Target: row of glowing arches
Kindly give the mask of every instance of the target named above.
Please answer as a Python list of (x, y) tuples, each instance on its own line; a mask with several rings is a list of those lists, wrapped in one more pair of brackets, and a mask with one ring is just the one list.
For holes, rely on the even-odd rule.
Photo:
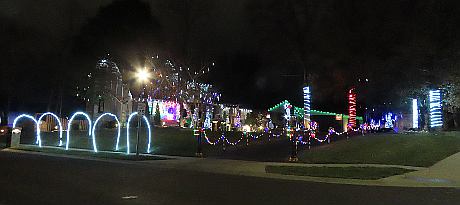
[[(69, 148), (70, 140), (70, 134), (72, 122), (76, 116), (81, 115), (85, 117), (88, 122), (88, 134), (92, 139), (93, 152), (98, 152), (96, 141), (96, 132), (95, 132), (97, 124), (103, 117), (108, 116), (114, 118), (117, 123), (117, 137), (115, 149), (117, 152), (119, 149), (119, 144), (121, 133), (121, 124), (116, 115), (109, 113), (105, 113), (99, 116), (94, 122), (93, 125), (91, 119), (86, 113), (82, 112), (75, 112), (70, 118), (68, 122), (66, 140), (66, 150), (70, 149)], [(58, 116), (50, 112), (43, 113), (37, 120), (32, 116), (26, 114), (22, 114), (15, 118), (13, 124), (13, 128), (17, 128), (17, 124), (20, 119), (25, 118), (32, 120), (36, 126), (36, 143), (42, 148), (42, 142), (40, 132), (40, 128), (39, 124), (44, 116), (50, 115), (55, 118), (58, 124), (59, 138), (59, 146), (63, 146), (62, 136), (63, 134), (63, 127)], [(133, 117), (139, 113), (135, 112), (129, 115), (126, 127), (126, 140), (127, 146), (126, 153), (129, 154), (130, 152), (129, 133), (130, 123)], [(151, 141), (151, 129), (149, 121), (146, 116), (142, 116), (142, 117), (146, 124), (148, 129), (148, 136), (147, 153), (150, 153)]]

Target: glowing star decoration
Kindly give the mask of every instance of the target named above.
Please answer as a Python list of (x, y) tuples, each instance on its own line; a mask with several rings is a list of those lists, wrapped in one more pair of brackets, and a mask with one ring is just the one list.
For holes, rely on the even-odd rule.
[(36, 139), (36, 144), (37, 142), (40, 148), (41, 146), (41, 139), (39, 133), (38, 135), (39, 131), (39, 125), (37, 121), (33, 116), (25, 114), (22, 114), (20, 115), (14, 119), (13, 124), (13, 129), (17, 127), (17, 122), (22, 118), (27, 118), (33, 121), (34, 121), (34, 122), (36, 126), (36, 130), (37, 134)]
[(310, 109), (311, 103), (311, 97), (310, 88), (309, 86), (305, 86), (303, 89), (303, 93), (304, 107), (304, 125), (306, 129), (309, 129), (310, 121), (310, 117), (311, 113)]
[(419, 120), (418, 117), (418, 103), (417, 99), (412, 99), (412, 118), (413, 122), (412, 124), (412, 128), (416, 128), (415, 129), (419, 128), (418, 121)]
[[(49, 112), (45, 112), (47, 113), (43, 113), (39, 118), (37, 122), (40, 124), (43, 118), (44, 117), (48, 115), (50, 115), (55, 118), (58, 124), (59, 130), (59, 146), (62, 146), (63, 142), (62, 144), (62, 139), (63, 129), (62, 125), (58, 116), (53, 113)], [(39, 138), (41, 139), (40, 133), (40, 129), (37, 129), (37, 135), (38, 135), (37, 139)]]
[(351, 127), (355, 127), (356, 125), (356, 93), (354, 92), (354, 88), (351, 88), (348, 93), (349, 109), (349, 123)]
[[(88, 129), (88, 136), (91, 137), (92, 125), (91, 119), (90, 118), (86, 113), (82, 112), (75, 112), (71, 117), (68, 122), (67, 136), (66, 145), (66, 149), (67, 151), (69, 147), (70, 137), (71, 125), (73, 120), (77, 115), (81, 115), (85, 116), (85, 117), (88, 121), (89, 126)], [(93, 148), (94, 152), (97, 152), (97, 148), (95, 139), (96, 138), (92, 137)]]
[(118, 151), (119, 140), (120, 138), (121, 129), (121, 125), (118, 119), (115, 114), (109, 113), (105, 113), (101, 115), (96, 119), (96, 120), (93, 125), (92, 134), (92, 135), (95, 140), (96, 136), (95, 131), (98, 123), (102, 117), (106, 116), (110, 116), (114, 118), (116, 120), (117, 124), (117, 140), (115, 150)]
[[(126, 153), (129, 154), (130, 152), (129, 134), (129, 128), (130, 122), (132, 118), (133, 117), (139, 113), (135, 112), (134, 112), (129, 115), (127, 123), (127, 131), (126, 129), (127, 134), (126, 135), (127, 149)], [(151, 129), (148, 118), (145, 116), (143, 116), (143, 118), (147, 126), (148, 130), (148, 138), (147, 153), (150, 153), (151, 139)]]
[(443, 124), (442, 119), (442, 112), (441, 95), (441, 91), (439, 90), (433, 90), (429, 92), (430, 108), (430, 127), (433, 128), (438, 127), (442, 127)]

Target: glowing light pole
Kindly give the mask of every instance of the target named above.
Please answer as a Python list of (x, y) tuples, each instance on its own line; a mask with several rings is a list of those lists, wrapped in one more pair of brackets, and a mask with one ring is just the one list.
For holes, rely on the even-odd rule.
[[(146, 108), (145, 104), (141, 104), (141, 100), (140, 98), (137, 105), (138, 107), (138, 123), (137, 128), (136, 151), (136, 156), (139, 156), (139, 134), (141, 119), (144, 116), (145, 112), (145, 108)], [(140, 86), (139, 85), (140, 90), (139, 88), (140, 95), (141, 94), (143, 86), (143, 83), (147, 82), (150, 78), (151, 75), (149, 71), (145, 68), (144, 69), (138, 70), (136, 73), (136, 77)], [(128, 147), (130, 146), (128, 145), (127, 145)], [(148, 120), (147, 123), (148, 125)]]
[(354, 128), (356, 125), (356, 94), (354, 90), (356, 89), (352, 88), (351, 88), (348, 93), (349, 107), (349, 123), (352, 128)]
[(429, 92), (430, 108), (430, 128), (433, 128), (442, 127), (443, 123), (442, 118), (442, 110), (441, 91), (439, 90), (432, 90)]
[(419, 127), (418, 120), (419, 122), (418, 115), (418, 100), (416, 99), (412, 99), (412, 118), (413, 124), (412, 128), (416, 129), (420, 128)]
[(310, 127), (310, 115), (311, 93), (310, 88), (309, 86), (305, 86), (304, 88), (303, 86), (303, 91), (304, 109), (304, 129), (309, 129)]

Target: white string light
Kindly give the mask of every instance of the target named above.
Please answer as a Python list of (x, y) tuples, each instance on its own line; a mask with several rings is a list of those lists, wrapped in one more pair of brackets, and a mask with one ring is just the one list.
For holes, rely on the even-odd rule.
[(22, 114), (20, 115), (14, 119), (13, 124), (13, 128), (16, 128), (17, 123), (20, 119), (25, 117), (26, 118), (30, 119), (35, 122), (37, 135), (36, 138), (36, 144), (37, 142), (40, 148), (41, 146), (41, 139), (39, 133), (38, 135), (39, 131), (39, 125), (37, 121), (33, 116), (25, 114)]
[[(128, 118), (126, 131), (127, 133), (126, 135), (127, 149), (126, 153), (129, 154), (130, 152), (129, 134), (129, 128), (130, 122), (133, 116), (138, 115), (138, 112), (134, 112), (130, 114)], [(147, 153), (150, 153), (151, 139), (151, 128), (147, 117), (145, 116), (142, 117), (142, 118), (145, 122), (147, 124), (148, 132), (148, 138)]]
[(117, 141), (115, 150), (118, 151), (118, 147), (120, 135), (121, 129), (121, 124), (116, 116), (117, 115), (115, 115), (111, 113), (104, 113), (98, 117), (94, 123), (92, 131), (92, 134), (93, 138), (96, 138), (95, 129), (96, 131), (97, 124), (102, 117), (106, 116), (110, 116), (114, 118), (116, 120), (117, 124)]
[[(59, 146), (62, 146), (62, 139), (63, 129), (62, 125), (58, 116), (53, 113), (49, 112), (45, 112), (47, 113), (43, 113), (39, 118), (37, 122), (39, 123), (37, 124), (40, 124), (43, 117), (47, 116), (45, 115), (50, 115), (54, 117), (58, 123), (59, 129)], [(40, 129), (36, 129), (38, 130), (37, 133), (38, 136), (37, 139), (39, 138), (41, 139), (40, 133)]]
[[(88, 136), (91, 137), (91, 133), (92, 123), (90, 118), (86, 113), (82, 112), (75, 112), (71, 117), (68, 122), (67, 136), (66, 145), (66, 150), (68, 150), (69, 146), (70, 138), (71, 124), (73, 120), (77, 115), (81, 115), (85, 116), (85, 117), (88, 121), (89, 126), (88, 129)], [(93, 148), (94, 152), (97, 152), (96, 142), (94, 136), (92, 139), (93, 144)]]

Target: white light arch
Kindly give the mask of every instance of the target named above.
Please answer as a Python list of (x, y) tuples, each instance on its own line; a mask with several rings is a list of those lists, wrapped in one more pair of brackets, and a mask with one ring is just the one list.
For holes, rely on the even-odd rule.
[[(47, 116), (45, 115), (50, 115), (54, 117), (57, 121), (59, 126), (59, 146), (62, 146), (62, 139), (63, 129), (62, 125), (58, 116), (53, 113), (49, 112), (45, 112), (47, 113), (43, 113), (39, 118), (37, 122), (39, 125), (43, 117)], [(37, 139), (39, 138), (41, 139), (40, 133), (40, 129), (37, 129), (37, 135), (38, 135)]]
[(20, 115), (14, 119), (13, 124), (13, 128), (15, 128), (17, 124), (17, 123), (20, 119), (25, 117), (26, 118), (30, 119), (35, 122), (37, 135), (36, 137), (37, 139), (36, 138), (36, 143), (40, 144), (39, 145), (40, 148), (41, 146), (41, 139), (39, 135), (38, 136), (39, 129), (39, 125), (37, 121), (33, 116), (25, 114), (22, 114)]
[(107, 115), (112, 117), (116, 120), (117, 124), (117, 130), (118, 128), (117, 137), (117, 141), (115, 150), (118, 151), (118, 147), (120, 135), (121, 129), (121, 124), (118, 119), (117, 116), (111, 113), (105, 113), (101, 115), (96, 119), (96, 120), (93, 125), (92, 134), (93, 139), (97, 138), (96, 137), (95, 130), (97, 126), (97, 124), (102, 117), (107, 116)]
[[(134, 112), (130, 114), (128, 118), (127, 125), (126, 133), (127, 139), (127, 152), (125, 153), (129, 154), (130, 153), (129, 138), (129, 128), (130, 122), (132, 118), (133, 117), (139, 114), (136, 112)], [(147, 153), (150, 153), (151, 137), (151, 128), (147, 117), (145, 116), (142, 117), (147, 125), (148, 131), (148, 138)], [(118, 147), (118, 142), (117, 145)]]
[[(68, 122), (67, 136), (66, 145), (66, 149), (67, 151), (69, 146), (70, 136), (71, 124), (76, 115), (81, 115), (85, 116), (89, 123), (88, 134), (91, 138), (92, 125), (91, 127), (91, 120), (89, 116), (86, 113), (82, 112), (75, 112), (71, 117)], [(92, 140), (93, 144), (93, 148), (94, 152), (97, 152), (97, 148), (95, 139), (93, 136)]]

